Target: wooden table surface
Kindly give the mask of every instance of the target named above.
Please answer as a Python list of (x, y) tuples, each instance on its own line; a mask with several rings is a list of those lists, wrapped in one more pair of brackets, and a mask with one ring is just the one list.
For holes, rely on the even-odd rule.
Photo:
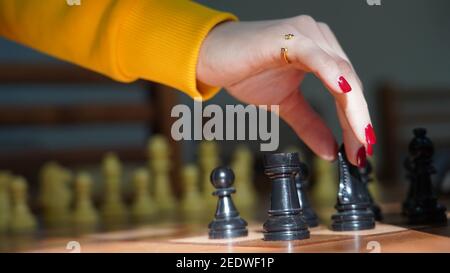
[(334, 232), (328, 229), (329, 217), (333, 210), (319, 210), (318, 213), (324, 225), (310, 229), (311, 235), (310, 239), (297, 241), (277, 242), (263, 241), (262, 224), (258, 222), (249, 223), (249, 236), (228, 240), (211, 240), (207, 238), (207, 223), (197, 224), (170, 223), (137, 227), (131, 229), (80, 235), (39, 236), (32, 236), (0, 237), (0, 250), (4, 252), (143, 252), (174, 252), (178, 253), (191, 252), (209, 253), (238, 252), (282, 252), (379, 252), (383, 253), (392, 252), (450, 252), (450, 226), (411, 226), (407, 225), (399, 212), (400, 204), (386, 204), (382, 206), (386, 220), (382, 223), (378, 223), (374, 230), (351, 232)]

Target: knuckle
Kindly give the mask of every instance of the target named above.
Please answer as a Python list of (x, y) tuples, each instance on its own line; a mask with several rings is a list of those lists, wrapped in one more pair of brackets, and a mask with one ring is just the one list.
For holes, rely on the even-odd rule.
[(335, 71), (336, 67), (336, 63), (333, 58), (330, 57), (325, 55), (322, 55), (318, 60), (318, 69), (319, 71), (323, 71), (325, 73), (332, 73), (332, 71)]
[(352, 117), (364, 116), (364, 114), (366, 111), (367, 107), (367, 103), (365, 99), (363, 98), (361, 99), (356, 99), (346, 107), (345, 111), (345, 115), (348, 117), (350, 117), (349, 121), (352, 122)]
[(311, 39), (305, 36), (302, 36), (301, 34), (301, 39), (300, 39), (294, 41), (294, 45), (300, 56), (304, 57), (309, 56), (313, 54), (315, 54), (317, 47), (316, 43)]
[[(268, 26), (265, 30), (267, 34), (271, 37), (274, 35), (278, 35), (288, 33), (297, 33), (296, 29), (294, 25), (289, 23), (290, 22), (282, 22), (275, 25)], [(265, 33), (264, 36), (266, 36)]]
[(341, 60), (337, 61), (337, 65), (339, 69), (342, 73), (347, 75), (353, 73), (353, 70), (349, 62), (343, 59), (339, 59)]
[(300, 15), (295, 17), (294, 18), (294, 19), (296, 23), (301, 25), (304, 24), (309, 25), (317, 22), (315, 20), (312, 16), (308, 15)]
[(306, 37), (302, 37), (302, 41), (298, 43), (298, 45), (301, 50), (309, 52), (314, 50), (317, 47), (314, 41)]
[(331, 31), (331, 29), (327, 23), (322, 22), (318, 22), (319, 27), (324, 30), (329, 31)]

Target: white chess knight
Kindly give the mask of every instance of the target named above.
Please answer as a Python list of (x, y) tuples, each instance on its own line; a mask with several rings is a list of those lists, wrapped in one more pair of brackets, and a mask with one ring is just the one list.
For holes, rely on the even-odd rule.
[(39, 202), (43, 211), (45, 225), (50, 228), (59, 228), (66, 227), (70, 222), (70, 205), (72, 201), (72, 195), (69, 186), (70, 180), (72, 176), (70, 172), (55, 162), (48, 162), (42, 167), (40, 175), (40, 189)]

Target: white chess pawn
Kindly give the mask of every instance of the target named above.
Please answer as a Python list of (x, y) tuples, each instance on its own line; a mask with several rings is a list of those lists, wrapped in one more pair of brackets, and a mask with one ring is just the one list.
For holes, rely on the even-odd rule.
[(171, 188), (170, 171), (170, 153), (169, 144), (166, 138), (160, 135), (156, 135), (149, 140), (148, 149), (150, 163), (151, 173), (153, 177), (153, 182), (154, 186), (153, 193), (154, 200), (158, 207), (161, 216), (171, 218), (174, 214), (176, 207), (176, 200), (173, 195)]
[(181, 175), (184, 187), (183, 190), (183, 196), (181, 202), (181, 213), (185, 220), (194, 222), (203, 219), (204, 205), (201, 193), (199, 189), (199, 172), (197, 167), (193, 164), (190, 164), (183, 167)]
[(81, 232), (88, 231), (94, 231), (98, 227), (99, 221), (99, 217), (97, 212), (92, 202), (92, 180), (91, 176), (87, 173), (81, 172), (76, 176), (74, 186), (75, 195), (74, 210), (72, 214), (72, 221), (76, 230)]
[(121, 186), (122, 166), (116, 154), (112, 153), (107, 153), (103, 159), (102, 165), (103, 177), (103, 200), (100, 208), (102, 219), (105, 225), (105, 227), (113, 229), (117, 227), (121, 227), (127, 223), (128, 212), (124, 203), (123, 202), (121, 194)]
[(135, 223), (145, 223), (149, 222), (154, 219), (157, 212), (156, 204), (153, 201), (150, 195), (149, 186), (149, 177), (148, 172), (145, 168), (141, 168), (136, 170), (133, 174), (133, 179), (134, 197), (133, 202), (131, 206), (131, 214), (132, 218)]
[(9, 172), (5, 171), (0, 171), (0, 233), (5, 233), (8, 229), (10, 218), (10, 213), (11, 207), (10, 202), (9, 187), (11, 176)]
[(22, 177), (14, 177), (11, 181), (10, 187), (11, 193), (12, 207), (10, 223), (10, 231), (13, 233), (30, 233), (35, 231), (37, 227), (37, 223), (35, 218), (32, 214), (28, 206), (27, 201), (27, 185), (26, 180)]

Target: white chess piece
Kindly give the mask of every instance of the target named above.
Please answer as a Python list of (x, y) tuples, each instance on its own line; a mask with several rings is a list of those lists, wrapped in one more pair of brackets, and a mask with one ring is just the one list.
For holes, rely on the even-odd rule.
[(70, 205), (72, 201), (72, 195), (69, 186), (70, 180), (72, 176), (70, 172), (55, 162), (47, 162), (41, 170), (40, 185), (40, 192), (39, 201), (43, 211), (44, 218), (44, 222), (47, 228), (66, 228), (70, 223)]
[(79, 231), (92, 231), (96, 229), (99, 223), (99, 217), (97, 212), (92, 202), (92, 180), (91, 176), (87, 173), (81, 172), (76, 176), (74, 185), (75, 195), (74, 210), (72, 216), (72, 221), (76, 230)]
[(234, 201), (237, 207), (240, 211), (243, 216), (247, 218), (251, 217), (254, 212), (255, 207), (257, 200), (256, 192), (253, 185), (253, 165), (254, 163), (252, 154), (249, 148), (242, 145), (237, 147), (233, 154), (232, 166), (235, 176), (235, 183), (236, 193)]
[(194, 222), (203, 219), (204, 206), (203, 199), (200, 190), (199, 172), (197, 167), (193, 164), (190, 164), (183, 167), (181, 175), (184, 187), (183, 190), (183, 196), (181, 202), (181, 213), (185, 220)]
[(10, 224), (10, 231), (13, 233), (30, 233), (35, 231), (37, 227), (37, 223), (35, 218), (32, 214), (28, 206), (27, 201), (28, 196), (27, 191), (28, 186), (26, 180), (22, 177), (14, 177), (11, 182), (10, 186), (12, 203), (12, 208)]
[(203, 196), (208, 211), (214, 211), (217, 201), (212, 194), (215, 190), (210, 181), (210, 177), (212, 170), (220, 165), (219, 153), (217, 145), (214, 141), (202, 141), (199, 146), (198, 158), (201, 171), (201, 181)]
[(131, 214), (132, 218), (135, 223), (146, 223), (154, 219), (157, 212), (156, 205), (152, 199), (150, 195), (149, 186), (150, 178), (148, 172), (145, 168), (141, 168), (134, 171), (132, 180), (133, 184), (134, 195), (133, 202), (131, 208)]
[(10, 212), (11, 208), (10, 201), (9, 187), (11, 176), (9, 172), (5, 171), (0, 171), (0, 233), (5, 233), (8, 229), (10, 218)]
[(127, 209), (122, 199), (121, 185), (122, 167), (119, 159), (115, 153), (109, 153), (104, 156), (102, 164), (103, 178), (103, 199), (100, 210), (104, 225), (108, 228), (113, 228), (120, 227), (126, 224), (128, 215)]
[(315, 180), (315, 182), (312, 188), (312, 196), (311, 201), (318, 207), (333, 207), (336, 201), (336, 196), (338, 189), (338, 183), (339, 179), (337, 171), (336, 163), (329, 162), (320, 158), (316, 156), (313, 161), (313, 173)]
[(166, 138), (161, 135), (154, 135), (149, 141), (148, 146), (148, 150), (150, 162), (151, 173), (153, 177), (153, 197), (159, 209), (160, 216), (163, 218), (167, 217), (171, 218), (174, 214), (176, 207), (176, 200), (173, 195), (172, 190), (170, 176), (170, 153), (169, 144)]

